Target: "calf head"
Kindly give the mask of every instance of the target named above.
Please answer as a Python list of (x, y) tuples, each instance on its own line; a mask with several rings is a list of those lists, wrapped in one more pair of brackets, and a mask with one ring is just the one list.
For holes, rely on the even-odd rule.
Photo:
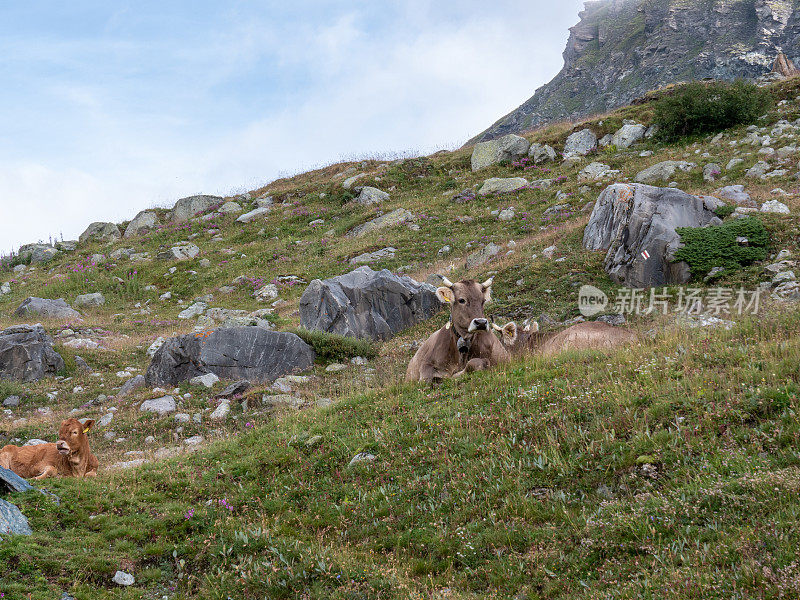
[(92, 418), (83, 423), (74, 418), (70, 418), (62, 422), (59, 431), (59, 437), (55, 447), (62, 456), (74, 458), (83, 451), (88, 448), (88, 438), (86, 434), (90, 431), (95, 422)]
[(493, 323), (492, 327), (499, 337), (502, 343), (507, 350), (511, 352), (519, 352), (536, 348), (539, 344), (543, 336), (539, 329), (539, 325), (537, 321), (525, 322), (522, 328), (518, 327), (516, 323), (512, 321), (501, 327)]
[(440, 301), (451, 305), (451, 325), (458, 337), (466, 342), (472, 338), (475, 333), (483, 331), (489, 331), (489, 322), (484, 313), (484, 307), (486, 303), (491, 301), (491, 288), (493, 281), (493, 277), (481, 284), (473, 280), (465, 280), (457, 283), (453, 283), (443, 277), (443, 287), (438, 288), (436, 294)]

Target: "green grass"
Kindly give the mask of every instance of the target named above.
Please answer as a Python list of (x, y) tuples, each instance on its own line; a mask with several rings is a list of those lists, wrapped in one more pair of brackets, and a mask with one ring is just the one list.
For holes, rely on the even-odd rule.
[[(36, 534), (30, 538), (14, 538), (1, 547), (0, 590), (44, 599), (52, 587), (72, 590), (77, 598), (148, 597), (176, 585), (175, 597), (230, 598), (427, 598), (448, 587), (457, 597), (680, 598), (779, 597), (780, 587), (793, 579), (800, 532), (793, 526), (800, 513), (800, 424), (797, 420), (800, 317), (770, 316), (723, 334), (666, 333), (650, 344), (614, 355), (566, 355), (551, 362), (535, 359), (437, 388), (394, 387), (342, 401), (330, 409), (308, 411), (213, 446), (193, 456), (87, 481), (61, 480), (46, 485), (62, 497), (61, 507), (34, 493), (14, 498), (30, 516)], [(123, 595), (108, 582), (121, 563), (131, 565), (145, 591)], [(348, 462), (357, 452), (372, 452), (377, 461), (348, 469)]]

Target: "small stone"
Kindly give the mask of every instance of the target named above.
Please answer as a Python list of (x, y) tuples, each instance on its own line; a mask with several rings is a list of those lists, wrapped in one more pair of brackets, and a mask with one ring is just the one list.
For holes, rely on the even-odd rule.
[(188, 446), (198, 446), (204, 442), (204, 438), (200, 435), (196, 435), (191, 437), (184, 440), (184, 444)]
[(545, 258), (552, 260), (555, 252), (556, 252), (557, 248), (555, 245), (543, 249), (542, 254)]
[(378, 458), (374, 455), (369, 453), (359, 453), (354, 456), (349, 463), (348, 466), (349, 468), (362, 463), (373, 462)]
[(135, 580), (134, 576), (125, 572), (121, 571), (117, 571), (113, 578), (113, 582), (119, 585), (124, 587), (128, 587), (134, 584)]
[(19, 396), (10, 396), (3, 400), (3, 406), (7, 408), (17, 408), (20, 404), (21, 400)]
[(140, 406), (140, 411), (145, 412), (155, 412), (162, 416), (176, 410), (177, 406), (173, 396), (165, 396), (160, 398), (145, 401)]
[(347, 365), (336, 363), (334, 363), (327, 366), (325, 370), (329, 373), (335, 373), (343, 371), (349, 367)]
[(218, 382), (220, 381), (219, 377), (213, 373), (207, 373), (201, 376), (197, 376), (190, 379), (190, 384), (196, 386), (203, 386), (210, 389)]
[(230, 403), (226, 401), (222, 401), (219, 405), (211, 414), (209, 418), (214, 421), (224, 421), (228, 416), (231, 410)]
[(787, 205), (780, 202), (776, 200), (771, 200), (764, 203), (761, 207), (761, 212), (769, 213), (786, 214), (790, 214), (790, 211)]

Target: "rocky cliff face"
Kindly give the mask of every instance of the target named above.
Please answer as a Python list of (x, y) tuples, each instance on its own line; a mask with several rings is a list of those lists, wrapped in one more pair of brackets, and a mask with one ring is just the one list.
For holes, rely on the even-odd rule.
[(730, 80), (739, 77), (754, 78), (769, 72), (779, 51), (783, 50), (789, 58), (796, 61), (800, 56), (800, 0), (594, 0), (586, 3), (578, 24), (572, 28), (564, 55), (565, 65), (556, 78), (538, 90), (532, 98), (477, 137), (475, 141), (492, 139), (505, 134), (520, 132), (546, 123), (567, 119), (572, 120), (606, 111), (627, 104), (651, 90), (669, 83), (706, 78)]

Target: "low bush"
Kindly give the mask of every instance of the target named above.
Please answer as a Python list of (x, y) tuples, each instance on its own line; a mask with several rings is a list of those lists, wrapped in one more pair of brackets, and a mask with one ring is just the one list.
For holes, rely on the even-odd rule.
[(369, 340), (352, 338), (320, 331), (313, 331), (301, 328), (291, 330), (314, 349), (318, 358), (324, 361), (341, 361), (359, 356), (370, 359), (377, 356), (377, 351), (373, 343)]
[(720, 82), (709, 83), (699, 82), (690, 83), (679, 88), (673, 93), (657, 100), (654, 107), (654, 122), (658, 127), (658, 137), (664, 141), (674, 141), (687, 137), (719, 132), (738, 125), (753, 123), (772, 107), (772, 98), (769, 92), (751, 83), (741, 80), (732, 83)]
[[(717, 227), (695, 228), (680, 228), (676, 230), (685, 246), (675, 253), (675, 261), (686, 261), (689, 265), (693, 276), (703, 276), (715, 267), (721, 267), (728, 271), (734, 271), (753, 262), (766, 259), (770, 242), (767, 230), (759, 219), (752, 217), (734, 220)], [(747, 238), (747, 245), (741, 244), (736, 240), (740, 238)]]

